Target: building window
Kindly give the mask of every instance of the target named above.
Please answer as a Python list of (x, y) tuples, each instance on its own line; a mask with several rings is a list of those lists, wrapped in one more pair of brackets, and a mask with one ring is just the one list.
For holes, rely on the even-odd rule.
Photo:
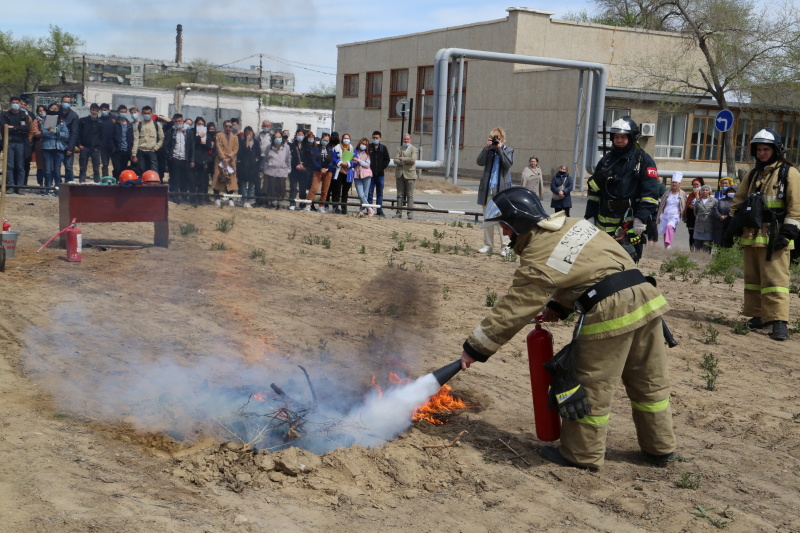
[(343, 97), (357, 97), (358, 93), (359, 75), (357, 74), (344, 74)]
[(624, 116), (630, 116), (630, 109), (610, 109), (606, 108), (604, 114), (604, 119), (606, 128), (610, 128), (614, 121)]
[(720, 145), (721, 135), (715, 126), (715, 118), (716, 114), (713, 110), (703, 109), (698, 109), (694, 111), (689, 159), (697, 161), (718, 161)]
[[(761, 129), (767, 127), (772, 128), (782, 134), (786, 147), (787, 134), (791, 135), (796, 128), (795, 120), (793, 116), (781, 116), (776, 114), (756, 113), (752, 114), (740, 112), (737, 118), (736, 127), (735, 158), (737, 162), (752, 162), (752, 157), (750, 151), (750, 141), (755, 134)], [(797, 146), (792, 151), (796, 153)], [(797, 142), (796, 135), (793, 142)]]
[(391, 70), (390, 83), (389, 116), (390, 119), (397, 119), (402, 118), (398, 113), (396, 109), (398, 101), (406, 98), (408, 93), (408, 69), (397, 69)]
[(277, 79), (274, 78), (270, 80), (270, 88), (273, 89), (277, 89), (281, 90), (284, 89), (284, 80), (279, 78)]
[(682, 159), (684, 158), (684, 153), (686, 129), (688, 118), (688, 114), (680, 114), (676, 115), (659, 113), (658, 122), (656, 128), (655, 157)]
[[(418, 133), (431, 133), (433, 124), (434, 90), (434, 66), (418, 67), (417, 89), (415, 105), (415, 118), (414, 131)], [(459, 145), (463, 145), (463, 141), (465, 132), (465, 113), (468, 71), (468, 62), (464, 62), (464, 78), (462, 92), (461, 121)], [(448, 79), (447, 94), (449, 100), (450, 94), (451, 73), (450, 69), (452, 65), (448, 65), (447, 81)], [(422, 93), (423, 89), (425, 91), (424, 104), (423, 110)], [(454, 98), (459, 97), (455, 93)]]
[(382, 72), (368, 72), (366, 76), (365, 103), (365, 108), (381, 109), (382, 89)]
[(782, 130), (779, 131), (782, 135), (783, 143), (786, 150), (786, 159), (793, 162), (798, 160), (800, 156), (800, 117), (796, 116), (784, 116), (783, 119)]

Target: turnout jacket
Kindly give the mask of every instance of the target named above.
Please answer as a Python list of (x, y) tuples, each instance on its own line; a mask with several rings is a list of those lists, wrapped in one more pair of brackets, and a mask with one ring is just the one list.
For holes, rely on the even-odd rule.
[[(478, 361), (485, 361), (539, 314), (550, 299), (568, 309), (574, 308), (574, 302), (595, 284), (613, 274), (636, 268), (630, 256), (614, 239), (585, 220), (565, 217), (562, 211), (541, 222), (531, 232), (517, 238), (512, 247), (521, 260), (508, 293), (501, 297), (490, 312), (473, 331), (464, 344), (464, 350)], [(579, 339), (587, 340), (613, 337), (637, 329), (670, 309), (666, 300), (659, 290), (648, 282), (644, 282), (611, 295), (597, 303), (586, 315)]]
[(626, 150), (620, 151), (613, 149), (601, 159), (588, 183), (587, 205), (584, 218), (595, 218), (596, 226), (605, 232), (612, 233), (624, 222), (631, 222), (635, 217), (645, 222), (656, 213), (659, 201), (659, 183), (656, 162), (643, 150), (632, 146)]
[[(782, 224), (800, 226), (800, 172), (793, 167), (789, 168), (786, 180), (785, 190), (781, 190), (779, 186), (779, 173), (782, 163), (778, 161), (760, 171), (752, 172), (745, 177), (741, 183), (731, 204), (730, 215), (734, 216), (750, 194), (759, 191), (763, 194), (767, 207), (779, 215), (784, 214)], [(740, 234), (736, 235), (740, 237), (740, 246), (767, 247), (769, 243), (769, 235), (770, 223), (764, 223), (761, 228), (743, 228)], [(794, 249), (794, 243), (790, 241), (789, 250)]]

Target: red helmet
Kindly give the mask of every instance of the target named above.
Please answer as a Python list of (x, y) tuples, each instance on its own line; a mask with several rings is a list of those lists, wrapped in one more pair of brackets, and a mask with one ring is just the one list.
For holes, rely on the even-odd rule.
[(156, 171), (148, 170), (142, 176), (142, 182), (145, 184), (160, 184), (161, 182), (159, 175)]
[(133, 181), (138, 180), (138, 176), (136, 174), (133, 170), (125, 170), (120, 173), (119, 178), (119, 183), (127, 181)]

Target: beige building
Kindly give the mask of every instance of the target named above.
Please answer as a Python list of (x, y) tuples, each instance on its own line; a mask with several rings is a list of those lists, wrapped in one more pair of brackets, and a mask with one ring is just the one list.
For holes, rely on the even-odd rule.
[[(678, 92), (675, 87), (656, 90), (653, 76), (663, 73), (697, 73), (703, 59), (677, 34), (557, 20), (551, 12), (516, 7), (507, 9), (508, 16), (503, 19), (370, 41), (338, 45), (337, 92), (334, 129), (356, 137), (369, 136), (373, 130), (379, 130), (392, 151), (401, 141), (401, 118), (395, 109), (397, 100), (413, 98), (415, 143), (423, 148), (422, 160), (431, 153), (433, 110), (433, 67), (435, 54), (442, 48), (458, 48), (600, 63), (609, 69), (604, 115), (608, 126), (617, 117), (629, 114), (642, 126), (641, 146), (654, 157), (660, 170), (714, 172), (719, 169), (720, 137), (713, 120), (719, 109), (712, 98)], [(539, 157), (545, 176), (552, 175), (562, 163), (572, 167), (579, 71), (480, 60), (466, 62), (459, 176), (480, 174), (475, 160), (493, 127), (498, 126), (507, 131), (507, 144), (515, 149), (515, 177), (521, 172), (531, 155)], [(742, 106), (734, 110), (737, 161), (742, 169), (750, 168), (749, 141), (755, 131), (768, 125), (781, 132), (793, 161), (800, 159), (800, 116), (782, 111), (755, 112)]]

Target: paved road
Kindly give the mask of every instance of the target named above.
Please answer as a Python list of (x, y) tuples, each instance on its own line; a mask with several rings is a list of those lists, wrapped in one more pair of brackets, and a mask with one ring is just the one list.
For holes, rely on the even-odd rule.
[[(434, 209), (442, 209), (471, 212), (481, 211), (476, 202), (477, 195), (478, 181), (460, 179), (458, 185), (475, 192), (471, 194), (454, 195), (450, 194), (433, 194), (415, 190), (415, 201), (424, 201), (430, 204)], [(677, 228), (673, 244), (673, 250), (680, 252), (689, 252), (689, 242), (688, 233), (685, 224), (681, 223)], [(416, 217), (422, 220), (441, 220), (446, 221), (461, 220), (465, 222), (475, 222), (474, 217), (454, 214), (437, 214), (419, 213)], [(573, 204), (570, 215), (574, 217), (582, 217), (585, 211), (587, 199), (585, 195), (574, 195)], [(394, 197), (394, 192), (387, 191), (385, 197), (390, 198)], [(545, 200), (545, 208), (549, 211), (553, 211), (549, 206), (549, 200)]]

